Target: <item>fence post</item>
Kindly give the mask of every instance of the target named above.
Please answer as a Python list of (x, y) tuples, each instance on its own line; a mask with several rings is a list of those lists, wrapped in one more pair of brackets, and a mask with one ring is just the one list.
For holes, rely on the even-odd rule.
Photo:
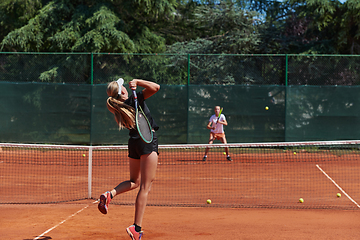
[(189, 88), (190, 82), (190, 54), (187, 55), (188, 60), (187, 63), (188, 61), (187, 70), (188, 70), (187, 73), (187, 128), (186, 143), (189, 143), (189, 101), (190, 103), (189, 99), (190, 95), (189, 90), (190, 92)]
[(88, 198), (91, 199), (92, 197), (92, 135), (93, 117), (93, 109), (94, 111), (93, 104), (93, 68), (93, 53), (91, 53), (91, 77), (90, 96), (90, 118), (91, 116), (90, 125), (90, 145), (89, 150), (88, 169)]
[(286, 54), (285, 57), (286, 64), (285, 73), (285, 106), (284, 113), (285, 117), (284, 122), (285, 127), (284, 130), (284, 140), (286, 143), (287, 139), (287, 98), (288, 82), (288, 54)]
[(91, 72), (90, 74), (91, 78), (90, 95), (90, 140), (90, 147), (92, 144), (92, 134), (93, 116), (94, 115), (93, 112), (94, 108), (93, 107), (93, 83), (94, 85), (93, 76), (93, 72), (94, 68), (93, 63), (94, 63), (93, 58), (93, 54), (92, 52), (90, 56), (91, 58)]

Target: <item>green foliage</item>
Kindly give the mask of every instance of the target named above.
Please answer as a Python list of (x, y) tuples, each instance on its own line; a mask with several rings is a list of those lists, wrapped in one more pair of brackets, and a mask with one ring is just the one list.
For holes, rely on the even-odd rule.
[[(165, 51), (165, 39), (154, 30), (153, 26), (159, 23), (164, 24), (170, 20), (176, 4), (175, 0), (135, 1), (106, 0), (100, 1), (88, 0), (84, 1), (76, 0), (55, 0), (38, 2), (39, 7), (27, 21), (21, 22), (2, 39), (1, 46), (2, 51), (37, 52), (105, 52), (134, 53), (139, 52), (144, 53), (161, 52)], [(89, 57), (70, 55), (66, 57), (54, 55), (50, 60), (45, 56), (42, 60), (39, 56), (36, 61), (26, 63), (26, 66), (33, 66), (36, 70), (26, 77), (26, 81), (59, 82), (89, 82), (91, 73)], [(21, 57), (13, 59), (13, 66), (21, 66), (26, 58)], [(102, 62), (102, 66), (106, 65), (118, 69), (119, 65)], [(19, 74), (10, 76), (9, 72), (6, 72), (7, 78), (18, 78)], [(121, 76), (126, 75), (126, 69), (122, 70)], [(129, 58), (125, 56), (123, 60), (127, 61)], [(5, 10), (4, 4), (1, 10)], [(134, 65), (140, 69), (139, 65)]]
[[(271, 81), (285, 85), (286, 62), (283, 57), (269, 61), (258, 58), (253, 61), (230, 57), (216, 56), (202, 57), (201, 54), (264, 54), (335, 53), (356, 54), (360, 52), (359, 29), (360, 20), (359, 5), (356, 0), (349, 0), (342, 4), (336, 0), (289, 0), (285, 1), (267, 0), (208, 1), (144, 0), (134, 1), (106, 0), (97, 1), (93, 0), (19, 0), (13, 1), (5, 0), (0, 5), (2, 33), (1, 49), (6, 51), (75, 52), (110, 53), (132, 53), (108, 57), (104, 55), (94, 58), (94, 83), (105, 83), (119, 76), (128, 79), (138, 77), (156, 81), (163, 84), (188, 84), (188, 54), (200, 54), (190, 59), (191, 83), (224, 84), (260, 84), (271, 82), (267, 74), (275, 76)], [(7, 70), (3, 72), (3, 79), (21, 79), (25, 81), (60, 82), (91, 82), (91, 56), (82, 55), (54, 56), (43, 58), (37, 56), (35, 60), (24, 56), (13, 56), (3, 60), (1, 67)], [(18, 70), (9, 69), (13, 65), (17, 68), (37, 69), (25, 76), (20, 74)], [(146, 55), (148, 53), (166, 53), (162, 56)], [(132, 55), (139, 52), (144, 55)]]
[[(285, 1), (269, 0), (204, 1), (150, 0), (129, 1), (111, 0), (96, 1), (92, 0), (14, 0), (16, 1), (5, 0), (0, 3), (0, 35), (2, 51), (81, 52), (117, 52), (148, 53), (175, 52), (180, 49), (185, 49), (180, 45), (186, 45), (189, 52), (214, 53), (348, 53), (355, 54), (359, 52), (360, 22), (359, 5), (357, 0), (349, 0), (342, 4), (337, 0), (289, 0)], [(212, 42), (203, 47), (197, 38)]]
[(33, 18), (37, 11), (41, 8), (44, 1), (38, 0), (2, 0), (0, 3), (0, 39), (2, 39), (10, 32), (22, 26), (28, 22), (32, 18)]
[(356, 0), (348, 0), (343, 6), (345, 10), (339, 25), (338, 42), (338, 52), (343, 53), (356, 54), (360, 54), (360, 3)]
[(161, 21), (166, 21), (170, 18), (176, 4), (174, 0), (140, 1), (128, 1), (124, 4), (120, 1), (111, 0), (103, 1), (69, 1), (53, 0), (44, 5), (29, 21), (17, 28), (9, 32), (1, 42), (2, 50), (30, 51), (53, 52), (138, 52), (154, 52), (163, 51), (165, 44), (165, 40), (152, 29), (152, 22)]
[[(251, 80), (246, 80), (248, 76), (243, 76), (242, 71), (244, 65), (241, 58), (226, 57), (217, 55), (204, 56), (196, 54), (232, 54), (251, 53), (255, 51), (260, 42), (260, 37), (257, 31), (257, 20), (259, 17), (256, 12), (243, 10), (237, 5), (229, 3), (211, 4), (198, 5), (192, 8), (193, 14), (188, 15), (193, 17), (188, 21), (188, 25), (192, 24), (194, 30), (197, 34), (197, 37), (188, 41), (178, 42), (168, 46), (167, 53), (179, 53), (171, 58), (172, 62), (171, 66), (174, 68), (179, 68), (187, 65), (188, 60), (190, 60), (191, 84), (221, 84), (232, 85), (238, 83), (243, 83), (249, 81), (254, 81), (253, 77), (250, 77)], [(195, 54), (189, 59), (187, 53)]]
[(195, 30), (198, 34), (197, 38), (192, 40), (181, 43), (176, 43), (168, 48), (168, 52), (199, 53), (229, 53), (233, 54), (242, 53), (247, 53), (255, 51), (260, 39), (256, 30), (255, 19), (258, 15), (256, 13), (242, 10), (233, 4), (221, 4), (217, 5), (205, 5), (194, 8), (194, 18), (190, 20), (193, 24)]
[(295, 5), (294, 11), (296, 14), (297, 21), (306, 22), (305, 32), (303, 36), (306, 40), (302, 47), (305, 45), (307, 49), (303, 52), (309, 53), (348, 54), (356, 54), (360, 53), (360, 10), (360, 6), (357, 0), (349, 0), (342, 4), (338, 1), (326, 0), (300, 0), (289, 0), (288, 2)]
[(160, 36), (165, 37), (167, 45), (171, 45), (175, 43), (193, 40), (199, 37), (201, 33), (196, 28), (196, 22), (193, 21), (195, 13), (195, 9), (200, 5), (200, 1), (177, 1), (180, 2), (177, 6), (175, 11), (171, 14), (173, 15), (172, 21), (163, 22), (159, 22), (155, 23), (155, 27)]

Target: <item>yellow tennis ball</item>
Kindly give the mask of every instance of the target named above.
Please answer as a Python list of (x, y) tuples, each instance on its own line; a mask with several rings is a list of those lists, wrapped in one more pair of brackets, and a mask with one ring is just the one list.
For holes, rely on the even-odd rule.
[(296, 155), (298, 153), (294, 152), (293, 154)]
[(226, 155), (226, 152), (223, 152), (224, 155)]
[(304, 201), (303, 198), (300, 198), (299, 201), (301, 203), (305, 202)]
[(211, 204), (211, 200), (209, 198), (207, 201), (207, 204)]
[(265, 110), (269, 110), (269, 107), (267, 106), (266, 105)]
[(341, 193), (337, 193), (337, 197), (341, 198), (339, 197), (341, 197)]
[(85, 157), (87, 155), (83, 154), (82, 156)]

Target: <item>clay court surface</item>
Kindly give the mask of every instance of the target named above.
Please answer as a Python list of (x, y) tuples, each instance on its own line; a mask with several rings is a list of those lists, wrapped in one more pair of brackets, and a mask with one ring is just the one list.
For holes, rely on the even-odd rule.
[[(264, 153), (240, 152), (232, 154), (233, 162), (224, 161), (225, 156), (214, 151), (206, 162), (202, 162), (203, 148), (199, 151), (176, 152), (164, 151), (160, 154), (156, 178), (151, 191), (143, 222), (144, 240), (153, 239), (208, 239), (337, 239), (360, 239), (359, 175), (360, 167), (358, 163), (359, 155), (357, 151), (348, 151), (343, 153), (299, 151), (296, 155), (291, 151), (272, 151)], [(113, 200), (108, 215), (101, 214), (94, 199), (105, 191), (109, 190), (128, 177), (127, 151), (102, 151), (93, 154), (92, 179), (92, 199), (88, 199), (88, 158), (83, 156), (83, 150), (65, 152), (21, 149), (15, 151), (3, 148), (0, 167), (1, 178), (0, 189), (0, 239), (75, 239), (79, 240), (106, 239), (130, 239), (124, 229), (133, 223), (134, 209), (133, 205), (137, 191), (122, 195)], [(211, 206), (206, 204), (207, 197), (212, 199)], [(335, 195), (343, 190), (343, 196), (339, 198)], [(305, 199), (305, 203), (299, 203), (300, 196)], [(78, 201), (74, 199), (86, 199)]]
[[(337, 239), (360, 239), (360, 215), (358, 210), (350, 210), (276, 209), (242, 208), (219, 208), (205, 207), (201, 208), (165, 207), (158, 207), (148, 206), (143, 224), (144, 235), (142, 240), (153, 239), (171, 239), (175, 240), (186, 239), (262, 239)], [(92, 200), (85, 200), (76, 203), (62, 204), (16, 205), (4, 204), (0, 206), (1, 215), (0, 220), (0, 239), (75, 239), (80, 240), (105, 239), (130, 240), (129, 236), (125, 233), (125, 228), (132, 223), (134, 210), (132, 206), (111, 205), (108, 215), (103, 215), (98, 211), (96, 203)]]

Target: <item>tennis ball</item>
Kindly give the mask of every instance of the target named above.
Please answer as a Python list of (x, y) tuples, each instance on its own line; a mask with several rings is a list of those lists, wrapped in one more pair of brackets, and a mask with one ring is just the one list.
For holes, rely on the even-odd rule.
[(337, 197), (341, 198), (339, 197), (341, 197), (341, 193), (337, 193)]
[(294, 152), (293, 154), (296, 155), (298, 153)]
[(269, 110), (269, 107), (267, 106), (266, 105), (265, 110)]
[(226, 155), (226, 152), (223, 152), (224, 155)]
[(211, 204), (211, 200), (209, 198), (207, 201), (207, 204)]
[(82, 156), (85, 157), (87, 155), (83, 154)]
[(304, 201), (303, 198), (300, 198), (299, 201), (301, 203), (305, 202)]

